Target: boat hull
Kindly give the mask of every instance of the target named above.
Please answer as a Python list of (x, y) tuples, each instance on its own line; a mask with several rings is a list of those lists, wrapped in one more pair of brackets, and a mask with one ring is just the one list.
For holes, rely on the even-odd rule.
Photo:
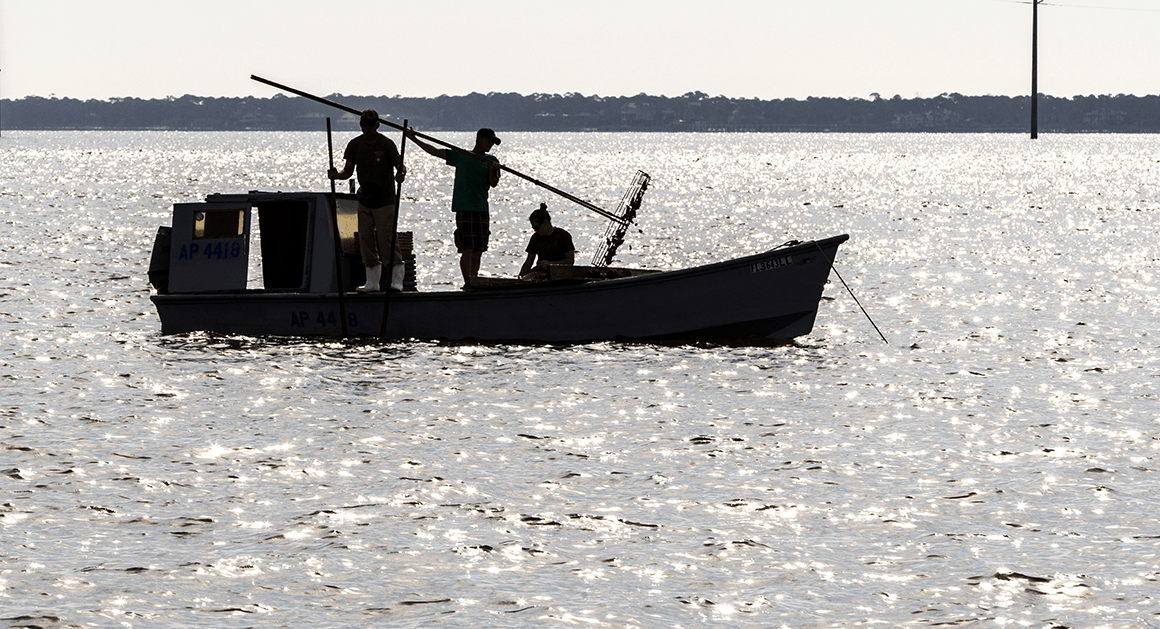
[[(165, 335), (198, 331), (259, 336), (342, 336), (344, 311), (347, 336), (383, 337), (391, 339), (565, 342), (580, 342), (615, 339), (656, 340), (783, 340), (805, 335), (812, 330), (822, 292), (839, 245), (849, 238), (845, 235), (773, 250), (765, 253), (694, 268), (585, 283), (551, 282), (538, 286), (479, 290), (393, 293), (388, 297), (382, 293), (344, 293), (341, 305), (338, 294), (251, 291), (228, 293), (159, 294), (153, 296)], [(384, 311), (387, 316), (386, 334), (382, 335)]]

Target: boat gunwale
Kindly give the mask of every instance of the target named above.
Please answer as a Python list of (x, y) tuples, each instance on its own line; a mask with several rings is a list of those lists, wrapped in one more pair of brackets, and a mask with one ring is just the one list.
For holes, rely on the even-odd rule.
[[(818, 240), (804, 241), (793, 245), (776, 247), (763, 252), (697, 266), (622, 277), (586, 281), (575, 279), (546, 282), (539, 286), (501, 286), (479, 289), (434, 291), (412, 291), (392, 292), (389, 298), (404, 300), (428, 299), (439, 300), (446, 299), (465, 300), (495, 299), (509, 296), (530, 297), (626, 289), (642, 284), (657, 284), (681, 280), (698, 275), (716, 273), (732, 267), (742, 267), (773, 254), (795, 255), (812, 251), (823, 252), (826, 247), (836, 247), (850, 239), (847, 233)], [(247, 289), (243, 291), (227, 291), (176, 293), (156, 293), (149, 295), (152, 301), (177, 302), (192, 300), (209, 301), (251, 301), (258, 299), (273, 301), (321, 301), (338, 298), (338, 292), (310, 292), (287, 290)], [(365, 293), (343, 292), (343, 298), (349, 301), (380, 301), (384, 299), (384, 292)], [(827, 268), (833, 264), (833, 260), (827, 259)]]

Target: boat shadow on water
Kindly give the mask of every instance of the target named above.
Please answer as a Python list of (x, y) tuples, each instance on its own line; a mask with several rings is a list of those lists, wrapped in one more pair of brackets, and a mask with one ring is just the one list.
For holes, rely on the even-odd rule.
[(325, 338), (302, 336), (249, 336), (200, 331), (156, 336), (157, 347), (174, 352), (214, 353), (223, 351), (249, 353), (281, 353), (305, 350), (312, 353), (359, 354), (375, 353), (389, 360), (435, 351), (455, 351), (468, 350), (509, 355), (514, 353), (538, 350), (555, 351), (590, 351), (603, 353), (646, 348), (709, 351), (720, 349), (777, 348), (807, 350), (823, 350), (829, 346), (821, 342), (806, 343), (799, 339), (739, 339), (659, 340), (645, 341), (628, 338), (615, 338), (601, 341), (549, 342), (530, 340), (484, 341), (473, 339), (444, 340), (396, 339), (385, 340), (365, 337)]

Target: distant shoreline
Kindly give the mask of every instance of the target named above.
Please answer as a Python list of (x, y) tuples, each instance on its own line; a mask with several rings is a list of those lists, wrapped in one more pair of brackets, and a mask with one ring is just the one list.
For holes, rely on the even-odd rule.
[[(679, 134), (811, 134), (849, 134), (880, 135), (891, 134), (986, 135), (1027, 135), (1029, 130), (973, 130), (969, 131), (953, 130), (854, 130), (838, 129), (781, 131), (749, 130), (703, 130), (697, 131), (629, 129), (606, 130), (600, 129), (554, 130), (512, 130), (505, 129), (504, 133), (569, 133), (578, 134), (595, 133), (628, 134), (632, 133)], [(39, 129), (2, 127), (2, 133), (17, 132), (120, 132), (211, 133), (309, 133), (324, 132), (325, 128), (313, 129), (280, 129), (264, 128), (226, 129), (204, 128), (47, 128)], [(1160, 131), (1065, 130), (1045, 129), (1041, 126), (1038, 130), (1039, 135), (1151, 135)], [(470, 133), (476, 129), (455, 129), (425, 128), (424, 132), (431, 134)], [(356, 130), (334, 128), (335, 132), (349, 133)], [(385, 134), (399, 132), (386, 129)]]
[[(677, 97), (639, 95), (631, 97), (494, 93), (418, 98), (332, 95), (327, 98), (356, 109), (375, 108), (384, 119), (401, 124), (404, 116), (412, 127), (433, 132), (469, 131), (485, 126), (508, 131), (633, 132), (883, 133), (888, 132), (967, 133), (1027, 133), (1030, 127), (1030, 97), (941, 95), (933, 98), (819, 98), (773, 100), (737, 99), (694, 92)], [(357, 120), (350, 114), (304, 98), (279, 95), (267, 98), (218, 98), (189, 96), (150, 100), (123, 98), (104, 101), (33, 97), (0, 101), (0, 130), (314, 131), (325, 128), (325, 118), (330, 117), (336, 130), (357, 131)], [(1063, 98), (1040, 95), (1038, 105), (1040, 133), (1160, 133), (1160, 96), (1081, 96)]]

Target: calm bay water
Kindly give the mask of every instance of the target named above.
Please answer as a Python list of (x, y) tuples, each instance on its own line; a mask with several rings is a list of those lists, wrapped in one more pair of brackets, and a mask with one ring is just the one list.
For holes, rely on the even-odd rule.
[[(885, 343), (834, 274), (812, 335), (784, 348), (621, 345), (536, 346), (342, 342), (193, 335), (162, 337), (145, 276), (153, 235), (174, 202), (195, 202), (216, 191), (327, 189), (324, 133), (6, 132), (0, 139), (0, 322), (0, 623), (14, 627), (146, 626), (765, 627), (1160, 627), (1160, 136), (1106, 136), (713, 134), (506, 134), (498, 157), (513, 168), (610, 208), (639, 168), (653, 175), (639, 224), (618, 257), (621, 264), (672, 269), (757, 252), (787, 241), (850, 233), (836, 268), (885, 336)], [(450, 238), (450, 169), (420, 151), (409, 151), (403, 227), (414, 231), (422, 290), (452, 290), (460, 280)], [(524, 258), (528, 213), (544, 200), (588, 258), (605, 229), (601, 218), (509, 175), (494, 193), (492, 249), (484, 256), (484, 274), (513, 275)]]

